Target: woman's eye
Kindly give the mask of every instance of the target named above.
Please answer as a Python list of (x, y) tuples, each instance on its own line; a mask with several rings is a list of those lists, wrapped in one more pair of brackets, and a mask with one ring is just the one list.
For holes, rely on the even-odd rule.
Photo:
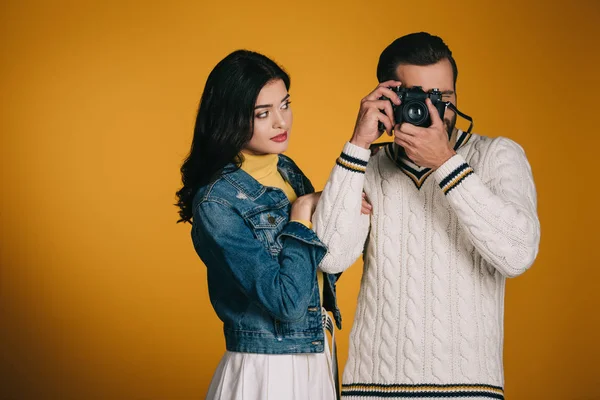
[(256, 115), (256, 118), (266, 118), (268, 115), (268, 111), (266, 111), (261, 113), (260, 113)]
[(286, 110), (289, 109), (291, 102), (292, 101), (287, 101), (289, 102), (284, 103), (281, 108)]

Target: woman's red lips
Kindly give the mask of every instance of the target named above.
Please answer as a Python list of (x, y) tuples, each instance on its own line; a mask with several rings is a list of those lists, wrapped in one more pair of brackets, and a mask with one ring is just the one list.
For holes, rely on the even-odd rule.
[(281, 142), (285, 142), (283, 141), (287, 140), (288, 134), (287, 132), (283, 132), (283, 133), (273, 137), (270, 140), (280, 143)]

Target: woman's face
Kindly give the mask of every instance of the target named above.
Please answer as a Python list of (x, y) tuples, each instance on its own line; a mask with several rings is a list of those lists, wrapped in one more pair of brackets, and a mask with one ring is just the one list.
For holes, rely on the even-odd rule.
[(254, 112), (254, 128), (252, 138), (246, 145), (243, 150), (244, 152), (255, 155), (274, 154), (278, 154), (287, 150), (289, 137), (291, 132), (292, 122), (292, 112), (290, 106), (290, 97), (283, 81), (279, 79), (267, 83), (261, 90), (256, 101)]

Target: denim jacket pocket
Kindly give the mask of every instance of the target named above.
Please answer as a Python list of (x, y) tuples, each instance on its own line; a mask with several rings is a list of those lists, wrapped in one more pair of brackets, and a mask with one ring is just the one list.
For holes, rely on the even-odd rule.
[[(279, 328), (281, 333), (285, 336), (300, 336), (304, 335), (308, 332), (313, 332), (323, 330), (322, 315), (322, 309), (320, 305), (308, 306), (305, 316), (302, 320), (294, 322), (281, 322)], [(320, 298), (314, 293), (312, 303), (317, 304)]]
[(281, 232), (287, 221), (287, 216), (280, 210), (267, 210), (248, 217), (249, 222), (255, 235), (261, 242), (273, 257), (276, 258), (282, 249), (282, 245), (278, 239), (279, 233)]

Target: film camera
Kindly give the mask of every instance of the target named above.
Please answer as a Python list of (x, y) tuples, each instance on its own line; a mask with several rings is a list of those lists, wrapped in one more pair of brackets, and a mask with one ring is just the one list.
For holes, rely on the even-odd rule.
[[(394, 114), (395, 123), (400, 124), (404, 122), (417, 126), (424, 127), (429, 127), (431, 124), (429, 109), (425, 101), (429, 97), (437, 110), (441, 119), (443, 119), (444, 113), (448, 103), (442, 100), (442, 93), (437, 89), (433, 89), (428, 92), (424, 92), (420, 86), (416, 86), (409, 88), (400, 86), (389, 88), (398, 95), (402, 103), (397, 106), (391, 102)], [(379, 122), (379, 130), (384, 132), (385, 126)], [(382, 96), (381, 99), (390, 100), (386, 97)]]

